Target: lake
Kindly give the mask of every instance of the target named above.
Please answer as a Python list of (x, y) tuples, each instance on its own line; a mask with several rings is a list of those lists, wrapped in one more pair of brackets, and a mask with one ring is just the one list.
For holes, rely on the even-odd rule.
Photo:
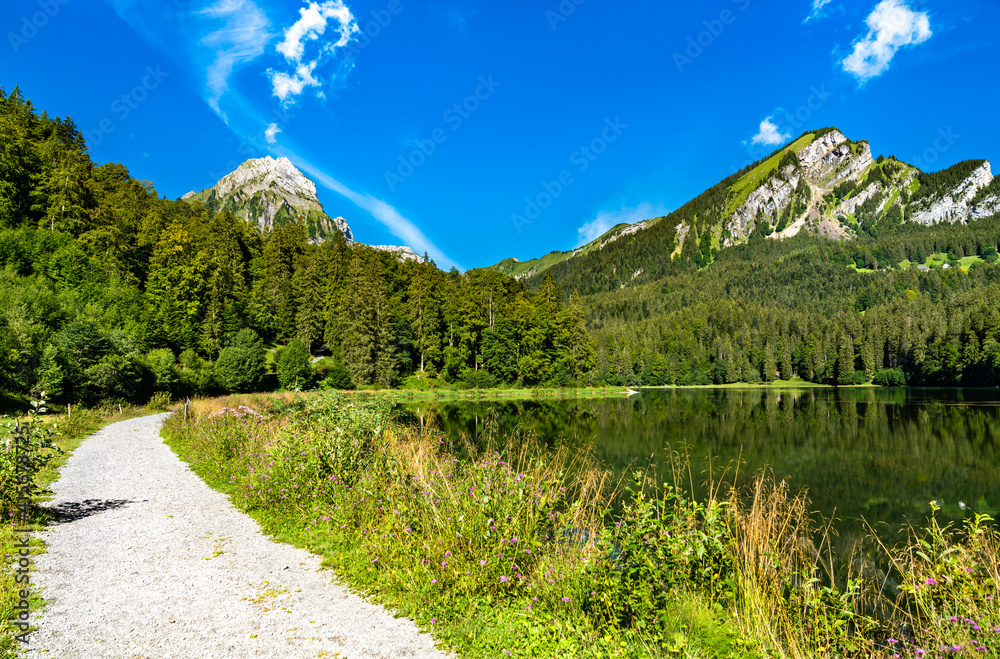
[(890, 389), (874, 388), (720, 389), (645, 389), (630, 398), (541, 399), (522, 401), (462, 401), (400, 404), (404, 416), (417, 423), (432, 424), (452, 436), (481, 437), (489, 422), (504, 433), (518, 428), (532, 432), (547, 443), (566, 442), (592, 447), (595, 457), (618, 475), (653, 465), (665, 476), (669, 473), (669, 452), (689, 445), (695, 474), (695, 495), (702, 495), (709, 457), (716, 473), (727, 465), (741, 462), (739, 482), (767, 466), (797, 489), (806, 487), (816, 510), (828, 518), (836, 515), (838, 531), (860, 531), (865, 519), (892, 535), (908, 522), (923, 523), (929, 512), (929, 502), (936, 499), (948, 519), (959, 519), (974, 510), (996, 515), (1000, 501), (1000, 391), (993, 389)]

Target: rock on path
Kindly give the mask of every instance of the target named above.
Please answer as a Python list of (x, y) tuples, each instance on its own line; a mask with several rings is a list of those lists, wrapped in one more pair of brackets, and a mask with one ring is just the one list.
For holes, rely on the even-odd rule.
[(84, 441), (63, 467), (50, 505), (61, 513), (61, 519), (42, 534), (49, 551), (35, 558), (34, 583), (47, 603), (45, 611), (32, 619), (39, 629), (30, 637), (29, 656), (76, 659), (314, 658), (318, 657), (377, 658), (445, 658), (428, 635), (421, 634), (410, 620), (398, 618), (333, 583), (330, 571), (318, 571), (320, 559), (304, 550), (267, 540), (253, 519), (233, 508), (226, 496), (209, 488), (161, 441), (159, 430), (166, 414), (112, 424)]

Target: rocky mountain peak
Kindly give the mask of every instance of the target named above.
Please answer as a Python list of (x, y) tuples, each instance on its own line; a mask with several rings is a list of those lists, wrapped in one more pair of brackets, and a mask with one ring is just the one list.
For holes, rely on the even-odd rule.
[(222, 178), (214, 187), (218, 194), (224, 196), (238, 190), (251, 193), (261, 190), (276, 189), (305, 200), (318, 202), (315, 183), (306, 177), (285, 157), (274, 158), (267, 156), (263, 158), (248, 160), (239, 166), (236, 171)]
[[(349, 245), (354, 243), (354, 236), (345, 218), (339, 217), (329, 218), (319, 201), (315, 183), (301, 173), (287, 157), (267, 157), (247, 160), (231, 173), (225, 176), (213, 187), (198, 193), (188, 193), (181, 199), (200, 202), (214, 212), (230, 211), (253, 222), (263, 233), (287, 222), (298, 222), (305, 225), (310, 242), (318, 243), (340, 231)], [(377, 245), (374, 249), (391, 253), (401, 260), (414, 260), (422, 263), (424, 259), (407, 246)]]
[(267, 157), (245, 161), (233, 172), (223, 177), (214, 187), (191, 196), (185, 195), (185, 199), (200, 201), (215, 212), (230, 211), (254, 224), (263, 232), (272, 231), (275, 226), (289, 222), (298, 222), (305, 225), (310, 240), (321, 241), (338, 231), (343, 233), (349, 244), (353, 241), (353, 234), (346, 220), (341, 217), (329, 218), (318, 199), (315, 183), (302, 174), (289, 159)]

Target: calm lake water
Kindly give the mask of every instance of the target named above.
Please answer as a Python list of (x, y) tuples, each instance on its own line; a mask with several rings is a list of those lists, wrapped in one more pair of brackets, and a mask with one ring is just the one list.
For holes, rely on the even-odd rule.
[(931, 499), (943, 505), (943, 514), (953, 520), (969, 514), (970, 509), (996, 516), (1000, 502), (1000, 390), (826, 388), (822, 389), (731, 389), (645, 390), (630, 398), (400, 404), (400, 409), (414, 421), (432, 424), (451, 435), (479, 438), (492, 423), (502, 432), (519, 428), (529, 430), (548, 443), (564, 442), (592, 446), (596, 458), (619, 474), (654, 464), (666, 476), (669, 451), (690, 446), (698, 496), (704, 494), (703, 484), (697, 482), (710, 457), (716, 468), (741, 460), (739, 481), (767, 466), (796, 488), (807, 488), (816, 510), (827, 517), (836, 516), (839, 531), (860, 530), (863, 518), (892, 533), (908, 522), (921, 523), (927, 518)]

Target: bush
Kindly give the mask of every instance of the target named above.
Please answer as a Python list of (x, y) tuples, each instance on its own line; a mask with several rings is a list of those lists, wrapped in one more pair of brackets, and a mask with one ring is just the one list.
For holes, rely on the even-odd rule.
[(305, 343), (298, 339), (294, 339), (286, 346), (278, 351), (275, 361), (279, 385), (285, 389), (305, 389), (311, 385), (313, 372), (310, 366), (310, 353)]
[(867, 377), (863, 371), (855, 371), (853, 372), (844, 374), (837, 379), (837, 386), (853, 386), (867, 384)]
[(146, 357), (146, 361), (155, 379), (155, 390), (159, 392), (174, 392), (178, 383), (175, 354), (168, 348), (164, 348), (151, 351)]
[(214, 374), (220, 385), (230, 392), (249, 392), (258, 388), (265, 374), (265, 348), (260, 338), (253, 330), (243, 329), (235, 336), (230, 346), (222, 350), (214, 366)]
[(902, 370), (898, 368), (892, 369), (882, 369), (873, 378), (873, 384), (884, 387), (902, 387), (906, 386), (906, 381), (905, 376)]
[(196, 354), (194, 350), (189, 349), (180, 354), (177, 374), (176, 393), (180, 396), (191, 396), (197, 394), (207, 394), (214, 393), (217, 388), (213, 373), (213, 365)]
[(338, 360), (332, 365), (323, 365), (316, 368), (315, 373), (316, 378), (324, 389), (352, 390), (356, 387), (351, 379), (351, 375), (342, 362)]
[(167, 411), (171, 401), (171, 397), (169, 393), (164, 391), (160, 391), (153, 394), (146, 406), (151, 410), (163, 411)]
[(477, 389), (488, 389), (497, 387), (497, 379), (486, 370), (481, 368), (477, 370), (467, 368), (463, 370), (460, 386), (464, 388)]

